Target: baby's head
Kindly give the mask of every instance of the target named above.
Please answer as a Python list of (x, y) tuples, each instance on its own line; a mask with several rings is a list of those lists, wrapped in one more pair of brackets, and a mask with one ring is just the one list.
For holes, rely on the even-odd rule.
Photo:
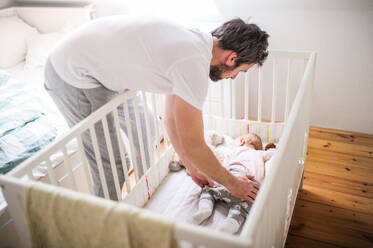
[(238, 138), (239, 140), (239, 146), (245, 146), (250, 147), (253, 149), (258, 150), (262, 150), (262, 142), (261, 138), (257, 135), (253, 133), (249, 133), (249, 134), (244, 135)]

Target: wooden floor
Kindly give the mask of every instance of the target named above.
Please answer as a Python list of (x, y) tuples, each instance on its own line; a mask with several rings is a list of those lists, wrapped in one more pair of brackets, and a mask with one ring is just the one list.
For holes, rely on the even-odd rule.
[(344, 247), (373, 247), (373, 135), (312, 127), (310, 132), (303, 189), (298, 195), (287, 240), (285, 247), (319, 247), (323, 248)]

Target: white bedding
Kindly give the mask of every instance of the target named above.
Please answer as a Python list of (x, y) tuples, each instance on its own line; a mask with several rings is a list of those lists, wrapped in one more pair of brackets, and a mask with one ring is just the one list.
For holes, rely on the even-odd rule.
[[(38, 94), (43, 101), (42, 105), (45, 107), (44, 112), (47, 114), (48, 118), (54, 125), (57, 128), (58, 134), (56, 138), (57, 139), (65, 133), (69, 128), (66, 122), (51, 98), (45, 90), (44, 87), (44, 68), (28, 69), (24, 69), (25, 62), (22, 62), (13, 67), (6, 70), (14, 77), (20, 81), (29, 84), (34, 89), (33, 94)], [(47, 166), (44, 164), (33, 170), (33, 176), (38, 179), (47, 174)], [(51, 156), (51, 162), (53, 167), (57, 166), (63, 159), (63, 152), (59, 152)], [(70, 142), (67, 148), (68, 154), (71, 154), (77, 150), (77, 142)]]
[(53, 101), (44, 88), (44, 69), (40, 68), (29, 70), (24, 69), (25, 62), (22, 62), (13, 67), (6, 70), (14, 77), (20, 81), (28, 84), (33, 86), (31, 87), (36, 90), (32, 93), (38, 94), (43, 101), (43, 106), (45, 107), (44, 111), (48, 114), (48, 118), (54, 123), (54, 125), (58, 130), (58, 136), (60, 136), (69, 129), (66, 122), (62, 116), (59, 112)]
[[(170, 172), (144, 207), (149, 210), (153, 211), (165, 216), (172, 218), (176, 221), (182, 221), (190, 223), (193, 223), (192, 216), (197, 212), (201, 189), (198, 185), (195, 184), (185, 170), (182, 170), (178, 172)], [(233, 141), (231, 137), (224, 135), (218, 135), (224, 137), (224, 143), (215, 147), (211, 145), (211, 135), (215, 133), (214, 131), (208, 131), (204, 133), (206, 142), (215, 155), (221, 162), (230, 151), (230, 147)], [(203, 226), (216, 229), (221, 221), (225, 219), (228, 213), (228, 209), (224, 203), (218, 202), (215, 206), (214, 212), (208, 219), (201, 223), (201, 226)], [(269, 171), (270, 169), (270, 160), (266, 166)], [(237, 233), (238, 235), (241, 231), (241, 228)]]
[[(177, 221), (182, 221), (190, 223), (193, 223), (192, 218), (193, 214), (197, 212), (201, 189), (198, 185), (193, 182), (190, 176), (189, 177), (184, 169), (178, 172), (170, 172), (147, 203), (144, 208), (151, 210), (165, 216), (172, 218)], [(216, 229), (221, 221), (225, 219), (228, 213), (227, 207), (222, 203), (218, 202), (215, 206), (214, 212), (208, 219), (201, 223), (201, 226), (203, 226)], [(208, 138), (215, 132), (206, 132), (205, 135), (206, 142), (219, 160), (223, 160), (229, 151), (229, 147), (234, 140), (228, 136), (220, 135), (224, 137), (224, 143), (216, 147), (210, 145), (211, 140)], [(240, 229), (238, 233), (242, 231)]]
[[(172, 218), (176, 221), (180, 221), (192, 223), (191, 218), (192, 215), (197, 212), (200, 192), (201, 192), (201, 188), (193, 182), (191, 178), (186, 174), (185, 170), (177, 172), (170, 172), (147, 203), (144, 208), (158, 213), (164, 216)], [(216, 228), (220, 222), (225, 218), (228, 212), (227, 208), (221, 203), (216, 204), (216, 205), (212, 216), (203, 222), (200, 226), (204, 226), (212, 228)]]

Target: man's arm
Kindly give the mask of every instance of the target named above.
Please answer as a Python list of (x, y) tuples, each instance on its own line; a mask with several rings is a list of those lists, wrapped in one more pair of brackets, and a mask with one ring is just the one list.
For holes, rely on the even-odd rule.
[(258, 184), (249, 180), (250, 177), (245, 176), (235, 177), (222, 166), (208, 147), (204, 141), (202, 112), (175, 95), (170, 95), (166, 97), (166, 116), (165, 120), (167, 131), (175, 150), (183, 160), (186, 160), (206, 175), (225, 186), (235, 196), (248, 201), (251, 202), (255, 199), (259, 186)]
[[(183, 164), (187, 169), (193, 181), (201, 187), (202, 187), (208, 184), (212, 187), (215, 186), (214, 182), (203, 174), (194, 166), (192, 164), (184, 154), (178, 152), (182, 150), (177, 133), (175, 121), (173, 114), (174, 110), (172, 109), (174, 108), (166, 107), (165, 116), (165, 124), (167, 133), (170, 138), (175, 151), (177, 151)], [(174, 106), (174, 96), (166, 96), (166, 106)]]

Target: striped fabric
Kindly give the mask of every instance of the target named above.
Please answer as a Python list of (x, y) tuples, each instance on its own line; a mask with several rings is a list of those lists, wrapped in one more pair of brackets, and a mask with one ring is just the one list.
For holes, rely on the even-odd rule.
[(57, 136), (57, 129), (48, 120), (43, 110), (43, 107), (35, 89), (28, 85), (13, 78), (5, 71), (0, 68), (0, 173), (5, 174), (13, 168), (50, 142)]
[(212, 116), (204, 115), (204, 120), (205, 130), (212, 130), (225, 135), (235, 138), (242, 135), (249, 133), (255, 133), (260, 136), (264, 143), (274, 142), (275, 143), (279, 142), (281, 136), (284, 130), (285, 123), (276, 123), (262, 122), (247, 120), (226, 119), (216, 116)]

